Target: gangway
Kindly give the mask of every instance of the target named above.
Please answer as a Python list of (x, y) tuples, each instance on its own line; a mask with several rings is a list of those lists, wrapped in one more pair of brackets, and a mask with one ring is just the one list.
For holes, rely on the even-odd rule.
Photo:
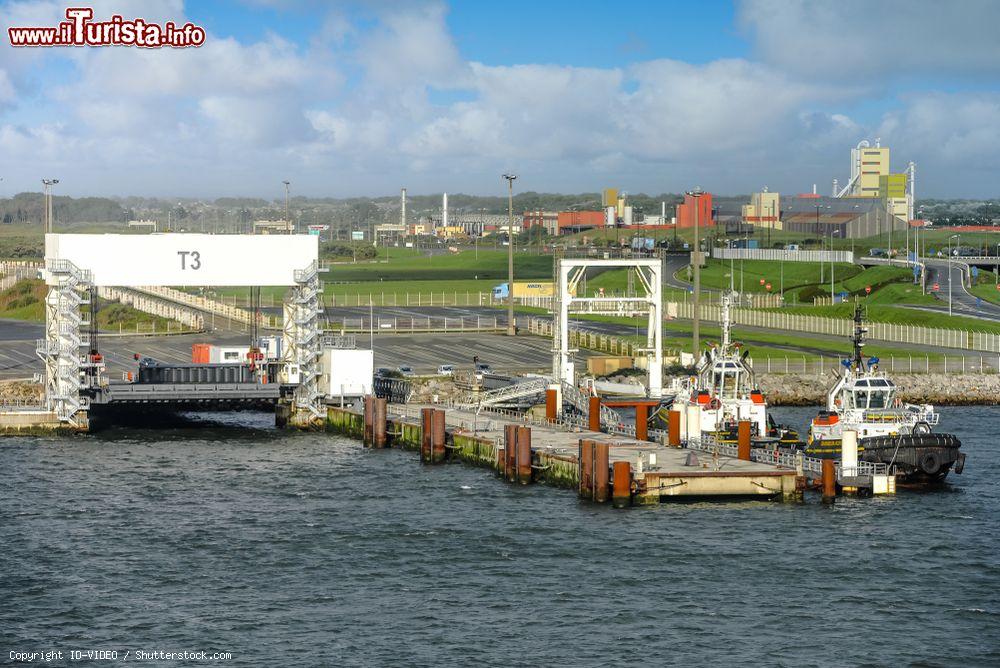
[[(563, 400), (570, 404), (584, 415), (589, 417), (590, 403), (590, 395), (585, 392), (573, 384), (563, 381), (562, 386), (562, 390)], [(603, 427), (616, 427), (622, 423), (622, 418), (618, 412), (601, 403), (600, 408), (600, 422)]]
[(517, 399), (542, 393), (548, 388), (550, 381), (547, 377), (538, 377), (522, 382), (483, 392), (475, 393), (467, 397), (465, 401), (456, 404), (456, 407), (465, 408), (485, 407)]

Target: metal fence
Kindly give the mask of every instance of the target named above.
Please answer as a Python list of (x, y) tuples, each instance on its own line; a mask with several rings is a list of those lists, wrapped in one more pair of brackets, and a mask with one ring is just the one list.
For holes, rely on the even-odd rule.
[(507, 322), (495, 316), (437, 317), (377, 317), (371, 318), (360, 317), (328, 319), (326, 327), (327, 331), (362, 333), (414, 333), (437, 332), (454, 333), (471, 332), (490, 332), (505, 331)]
[(771, 249), (756, 249), (728, 248), (712, 247), (712, 257), (718, 259), (736, 259), (799, 262), (829, 262), (854, 263), (854, 253), (849, 251), (799, 250)]
[[(867, 322), (868, 338), (881, 341), (1000, 353), (1000, 334), (951, 329), (934, 328), (883, 322)], [(848, 319), (823, 317), (792, 313), (734, 308), (729, 311), (733, 324), (777, 330), (794, 331), (849, 337), (853, 331), (853, 322)], [(680, 318), (691, 319), (694, 313), (693, 303), (668, 303), (667, 312)], [(721, 306), (701, 304), (700, 309), (701, 321), (721, 322)]]

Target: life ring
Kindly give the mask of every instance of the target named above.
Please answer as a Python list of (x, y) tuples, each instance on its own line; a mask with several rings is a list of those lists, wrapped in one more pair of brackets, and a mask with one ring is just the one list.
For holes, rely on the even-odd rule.
[(708, 406), (710, 410), (717, 410), (721, 407), (721, 403), (719, 399), (713, 397), (709, 403)]
[(936, 451), (930, 451), (923, 454), (920, 459), (919, 464), (920, 468), (928, 475), (934, 475), (941, 469), (942, 459), (940, 453)]

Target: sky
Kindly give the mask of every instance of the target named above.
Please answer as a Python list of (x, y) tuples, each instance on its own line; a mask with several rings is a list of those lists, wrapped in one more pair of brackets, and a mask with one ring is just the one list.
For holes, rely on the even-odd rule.
[[(210, 197), (233, 196), (280, 197), (287, 179), (293, 194), (321, 197), (390, 195), (405, 186), (412, 193), (504, 194), (501, 173), (516, 172), (519, 191), (592, 192), (609, 186), (636, 193), (682, 192), (696, 186), (721, 194), (773, 191), (830, 193), (834, 177), (844, 184), (850, 173), (850, 149), (863, 139), (890, 147), (893, 172), (917, 163), (917, 197), (1000, 197), (1000, 3), (990, 0), (901, 0), (644, 2), (576, 0), (480, 2), (266, 0), (94, 2), (95, 21), (116, 14), (155, 22), (194, 23), (208, 32), (204, 46), (184, 49), (113, 47), (13, 48), (3, 31), (0, 50), (0, 196), (40, 189), (40, 178), (58, 178), (57, 194)], [(25, 0), (0, 3), (2, 27), (53, 26), (64, 19), (65, 3)]]

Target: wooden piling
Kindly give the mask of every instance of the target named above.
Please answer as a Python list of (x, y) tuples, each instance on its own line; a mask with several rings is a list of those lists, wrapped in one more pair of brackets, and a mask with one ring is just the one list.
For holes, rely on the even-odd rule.
[(593, 501), (600, 503), (608, 502), (609, 488), (609, 443), (595, 442), (593, 461), (593, 482), (594, 492)]
[(746, 461), (751, 461), (751, 422), (744, 420), (738, 421), (738, 459)]
[(578, 493), (581, 498), (593, 499), (593, 465), (594, 441), (587, 439), (580, 439), (578, 443)]
[(631, 504), (631, 466), (629, 461), (615, 461), (613, 467), (613, 479), (612, 502), (614, 507), (619, 508), (626, 507)]
[(588, 422), (588, 427), (590, 431), (597, 432), (601, 432), (600, 415), (600, 409), (601, 399), (597, 396), (591, 396), (589, 399)]
[(640, 441), (648, 441), (649, 406), (645, 404), (638, 404), (635, 409), (636, 415), (635, 421), (636, 431), (636, 439)]
[(558, 416), (558, 391), (555, 389), (547, 389), (545, 394), (546, 404), (546, 419), (550, 422), (554, 422)]
[(835, 461), (831, 459), (824, 459), (822, 462), (822, 474), (821, 472), (823, 501), (826, 503), (831, 503), (835, 500), (837, 483), (836, 476), (836, 468)]
[(376, 397), (374, 403), (373, 445), (374, 448), (385, 448), (387, 444), (387, 399), (384, 397)]
[(422, 463), (430, 463), (432, 450), (432, 417), (434, 412), (434, 408), (423, 408), (421, 411), (421, 441), (420, 458)]
[(668, 413), (668, 445), (675, 447), (679, 447), (681, 444), (681, 415), (679, 410), (670, 410)]
[(440, 410), (434, 409), (432, 413), (431, 448), (431, 464), (437, 464), (443, 462), (446, 457), (446, 415), (444, 410)]
[(532, 473), (531, 428), (526, 426), (518, 426), (516, 434), (516, 477), (519, 484), (525, 485), (531, 482)]

